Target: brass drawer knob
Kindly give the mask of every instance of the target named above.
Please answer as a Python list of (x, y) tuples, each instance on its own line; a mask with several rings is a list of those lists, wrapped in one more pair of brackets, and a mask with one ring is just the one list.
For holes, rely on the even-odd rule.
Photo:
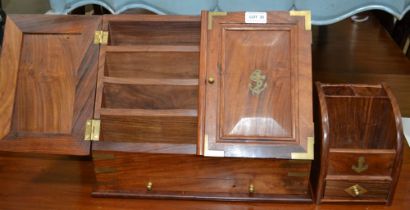
[(366, 189), (361, 186), (357, 184), (355, 185), (354, 185), (345, 189), (344, 191), (353, 197), (357, 197), (364, 194), (368, 192)]
[(208, 78), (208, 83), (211, 84), (213, 84), (215, 82), (215, 78), (211, 76)]
[(253, 184), (250, 184), (249, 187), (249, 193), (254, 193), (255, 192), (255, 188)]
[(148, 182), (147, 185), (146, 189), (148, 190), (146, 191), (152, 191), (153, 184), (151, 183), (153, 182)]

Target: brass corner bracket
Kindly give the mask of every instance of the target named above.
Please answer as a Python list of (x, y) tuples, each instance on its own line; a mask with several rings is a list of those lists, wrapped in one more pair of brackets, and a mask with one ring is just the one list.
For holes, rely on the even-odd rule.
[(227, 12), (213, 11), (215, 12), (208, 12), (208, 30), (211, 30), (213, 25), (213, 17), (216, 16), (226, 16), (227, 14)]
[(204, 156), (213, 157), (224, 157), (225, 155), (223, 149), (222, 151), (218, 150), (209, 150), (209, 147), (208, 136), (209, 135), (205, 134), (204, 139)]
[(303, 10), (299, 11), (292, 10), (290, 11), (289, 12), (290, 16), (304, 16), (305, 20), (305, 30), (311, 30), (311, 11), (307, 10)]
[(308, 137), (307, 142), (307, 152), (305, 153), (291, 153), (291, 159), (298, 160), (313, 160), (314, 158), (314, 138), (312, 137)]

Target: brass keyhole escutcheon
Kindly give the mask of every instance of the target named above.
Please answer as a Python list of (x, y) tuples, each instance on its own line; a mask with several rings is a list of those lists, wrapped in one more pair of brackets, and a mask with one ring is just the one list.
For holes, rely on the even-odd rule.
[(354, 185), (345, 189), (344, 191), (353, 197), (357, 197), (364, 194), (368, 192), (366, 189), (361, 186), (357, 184), (355, 185)]
[(213, 84), (215, 82), (215, 78), (211, 76), (208, 78), (208, 83), (211, 84)]
[(356, 165), (352, 165), (352, 170), (353, 170), (357, 173), (361, 173), (367, 170), (368, 168), (368, 164), (366, 164), (366, 162), (365, 157), (361, 156), (360, 156), (357, 161), (357, 164)]
[(249, 77), (250, 83), (249, 81), (248, 88), (252, 95), (258, 95), (263, 92), (266, 88), (267, 86), (266, 79), (266, 75), (263, 74), (262, 70), (258, 69), (252, 72), (252, 73)]
[(146, 187), (147, 191), (152, 191), (153, 183), (152, 182), (148, 182)]
[(254, 193), (255, 191), (254, 185), (252, 184), (250, 184), (249, 187), (249, 193)]

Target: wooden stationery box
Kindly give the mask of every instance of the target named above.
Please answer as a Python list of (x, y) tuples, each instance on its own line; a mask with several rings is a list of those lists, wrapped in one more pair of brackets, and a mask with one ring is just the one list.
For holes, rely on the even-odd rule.
[(317, 136), (321, 141), (316, 144), (318, 153), (315, 158), (314, 164), (318, 173), (311, 177), (314, 183), (318, 203), (330, 202), (379, 203), (391, 204), (401, 168), (403, 134), (399, 109), (395, 98), (387, 85), (374, 85), (328, 84), (316, 83), (319, 104), (317, 115), (318, 132)]
[[(126, 15), (93, 17), (67, 16), (12, 16), (8, 18), (0, 68), (0, 99), (6, 103), (0, 105), (0, 150), (65, 154), (88, 155), (91, 149), (96, 177), (94, 196), (249, 201), (312, 201), (309, 179), (311, 162), (313, 158), (313, 132), (310, 42), (310, 12), (287, 12), (243, 13), (203, 12), (201, 17), (179, 16)], [(262, 22), (254, 23), (244, 21), (259, 14)]]

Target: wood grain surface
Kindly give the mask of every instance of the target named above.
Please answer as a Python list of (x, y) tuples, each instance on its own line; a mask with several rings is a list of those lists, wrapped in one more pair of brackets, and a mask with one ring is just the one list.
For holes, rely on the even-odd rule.
[(97, 75), (98, 51), (99, 47), (93, 44), (94, 33), (101, 23), (101, 18), (97, 17), (71, 16), (23, 15), (11, 16), (7, 19), (5, 43), (2, 53), (0, 69), (0, 98), (2, 102), (0, 106), (0, 151), (23, 151), (42, 152), (60, 154), (67, 154), (88, 155), (90, 150), (89, 142), (83, 142), (84, 128), (86, 120), (92, 117)]
[[(178, 155), (129, 153), (109, 151), (99, 151), (93, 150), (93, 157), (97, 180), (96, 188), (92, 195), (107, 197), (113, 196), (120, 197), (139, 197), (189, 199), (236, 200), (280, 200), (309, 201), (310, 193), (309, 183), (310, 161), (296, 160), (259, 159), (239, 158), (215, 158), (201, 157), (194, 155)], [(147, 182), (152, 182), (152, 190), (147, 191)], [(255, 192), (249, 194), (249, 187), (252, 183)]]
[[(7, 153), (0, 153), (0, 209), (14, 210), (27, 209), (112, 209), (179, 209), (219, 210), (238, 209), (244, 209), (263, 210), (267, 209), (288, 210), (369, 210), (405, 210), (410, 206), (410, 149), (406, 143), (404, 147), (403, 166), (392, 206), (359, 204), (353, 205), (331, 205), (263, 203), (224, 202), (163, 200), (91, 198), (92, 186), (94, 182), (92, 162), (87, 158), (81, 158), (61, 156)], [(313, 47), (313, 76), (322, 82), (377, 83), (384, 81), (389, 83), (398, 99), (399, 105), (403, 116), (410, 116), (410, 71), (410, 65), (399, 49), (375, 18), (371, 16), (370, 21), (362, 23), (353, 23), (349, 20), (327, 26), (313, 27), (314, 42)]]
[[(260, 25), (244, 24), (244, 13), (238, 12), (208, 18), (210, 29), (202, 31), (202, 35), (207, 37), (206, 44), (202, 43), (202, 49), (207, 53), (200, 66), (200, 110), (198, 111), (200, 120), (200, 138), (198, 143), (214, 151), (223, 151), (225, 157), (281, 158), (289, 159), (292, 152), (307, 152), (307, 138), (313, 136), (311, 69), (310, 57), (311, 53), (311, 31), (304, 29), (304, 18), (290, 16), (288, 12), (276, 12), (268, 13), (267, 24)], [(259, 78), (259, 87), (262, 91), (258, 94), (252, 92), (252, 87), (257, 87), (252, 75), (257, 72), (261, 73), (254, 78)], [(215, 82), (208, 82), (211, 77)], [(208, 16), (207, 12), (201, 15)]]
[[(401, 116), (397, 102), (389, 87), (384, 83), (380, 85), (350, 84), (324, 84), (316, 81), (318, 100), (317, 115), (322, 117), (315, 122), (320, 125), (321, 130), (317, 130), (316, 138), (318, 140), (320, 155), (316, 156), (315, 164), (321, 164), (316, 167), (312, 177), (313, 188), (316, 193), (317, 203), (330, 202), (383, 202), (390, 205), (394, 195), (402, 163), (403, 133), (401, 121)], [(318, 174), (320, 179), (314, 181)]]
[(35, 210), (54, 209), (72, 210), (71, 209), (145, 209), (157, 210), (170, 209), (198, 209), (202, 210), (215, 209), (219, 210), (240, 209), (269, 210), (267, 209), (294, 210), (344, 210), (348, 209), (355, 210), (380, 210), (384, 209), (395, 210), (405, 210), (410, 204), (410, 195), (407, 190), (410, 189), (410, 148), (406, 146), (404, 152), (404, 162), (396, 194), (391, 207), (387, 207), (383, 205), (369, 205), (365, 204), (357, 205), (336, 205), (324, 204), (320, 205), (308, 204), (254, 203), (232, 202), (189, 201), (167, 200), (131, 199), (91, 198), (91, 193), (95, 179), (93, 175), (93, 169), (92, 162), (87, 158), (66, 157), (60, 156), (10, 153), (0, 153), (0, 186), (2, 190), (0, 192), (0, 208), (10, 210), (31, 209)]

